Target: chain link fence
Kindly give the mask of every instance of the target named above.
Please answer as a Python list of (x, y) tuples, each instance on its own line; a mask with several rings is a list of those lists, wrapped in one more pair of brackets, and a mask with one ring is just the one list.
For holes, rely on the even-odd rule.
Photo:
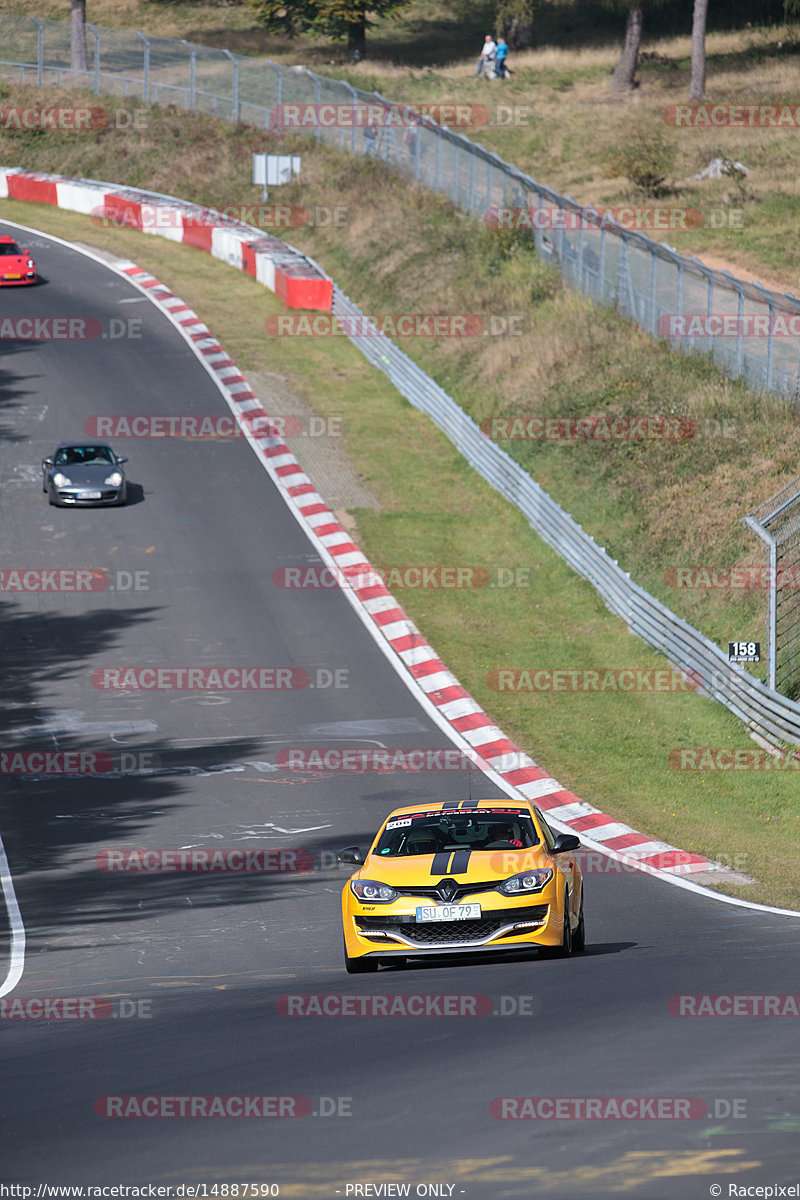
[(789, 481), (783, 488), (756, 508), (745, 519), (745, 523), (767, 544), (769, 555), (766, 583), (768, 591), (766, 636), (769, 656), (769, 685), (796, 701), (800, 697), (800, 475)]
[[(377, 125), (312, 122), (313, 136), (350, 153), (375, 155), (427, 187), (447, 195), (456, 206), (490, 222), (509, 212), (529, 214), (537, 256), (556, 264), (570, 284), (601, 304), (613, 305), (653, 336), (667, 337), (674, 349), (707, 355), (730, 376), (744, 378), (751, 387), (800, 401), (800, 299), (787, 293), (776, 293), (681, 255), (644, 234), (610, 224), (568, 196), (559, 195), (462, 134), (423, 117), (406, 124), (380, 120)], [(287, 68), (273, 62), (140, 33), (87, 26), (88, 70), (71, 70), (69, 21), (3, 15), (1, 73), (22, 83), (85, 88), (94, 92), (178, 107), (281, 131), (284, 106), (378, 106), (386, 114), (408, 113), (408, 108), (297, 66)], [(547, 221), (538, 218), (547, 209)]]

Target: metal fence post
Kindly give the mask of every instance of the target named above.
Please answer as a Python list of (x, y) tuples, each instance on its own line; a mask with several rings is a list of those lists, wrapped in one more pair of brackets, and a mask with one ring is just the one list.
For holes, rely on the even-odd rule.
[(579, 228), (578, 239), (578, 285), (581, 290), (586, 290), (584, 284), (584, 235), (585, 231), (584, 210), (582, 206), (578, 211)]
[(145, 102), (149, 102), (150, 94), (149, 84), (150, 64), (150, 43), (148, 38), (140, 31), (136, 31), (136, 35), (142, 42), (144, 46), (143, 59), (143, 98)]
[(94, 41), (93, 83), (93, 90), (95, 95), (99, 94), (100, 81), (99, 77), (100, 73), (100, 58), (99, 33), (96, 27), (91, 23), (87, 22), (86, 25), (93, 35)]
[(196, 73), (196, 52), (193, 46), (185, 39), (181, 39), (182, 44), (188, 49), (190, 56), (190, 77), (189, 84), (188, 105), (189, 111), (194, 111), (195, 105)]
[(775, 538), (750, 514), (741, 519), (755, 535), (767, 545), (769, 556), (769, 567), (767, 597), (766, 636), (768, 660), (768, 674), (767, 687), (774, 692), (776, 688), (777, 580), (777, 546)]
[(41, 22), (38, 18), (31, 16), (31, 19), (36, 26), (37, 30), (37, 82), (40, 89), (43, 85), (44, 56), (43, 53), (43, 26)]
[(657, 304), (656, 295), (657, 267), (658, 259), (656, 254), (651, 248), (650, 253), (650, 278), (649, 301), (651, 329), (656, 333), (658, 329)]
[(238, 78), (238, 59), (233, 53), (223, 48), (222, 52), (230, 61), (232, 65), (232, 82), (231, 105), (231, 118), (234, 123), (238, 122), (240, 118)]
[[(356, 118), (357, 108), (357, 95), (355, 90), (350, 84), (345, 81), (341, 81), (343, 85), (350, 92), (351, 103), (353, 107), (353, 117)], [(351, 153), (357, 153), (356, 138), (356, 130), (357, 122), (355, 118), (351, 123)]]
[(321, 102), (321, 85), (319, 77), (313, 72), (309, 70), (307, 72), (314, 82), (315, 108), (316, 117), (314, 125), (315, 137), (318, 141), (322, 140), (322, 130), (319, 118)]

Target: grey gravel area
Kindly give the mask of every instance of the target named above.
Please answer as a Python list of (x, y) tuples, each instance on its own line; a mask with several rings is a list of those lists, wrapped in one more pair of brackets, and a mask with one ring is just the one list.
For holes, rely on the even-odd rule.
[[(346, 511), (360, 508), (379, 509), (379, 502), (364, 485), (362, 478), (349, 461), (344, 445), (344, 440), (338, 421), (327, 425), (323, 418), (293, 393), (282, 376), (269, 372), (251, 371), (247, 373), (247, 380), (269, 416), (298, 417), (302, 430), (297, 436), (285, 436), (287, 444), (320, 493), (341, 520), (340, 510)], [(295, 423), (287, 422), (289, 428)]]

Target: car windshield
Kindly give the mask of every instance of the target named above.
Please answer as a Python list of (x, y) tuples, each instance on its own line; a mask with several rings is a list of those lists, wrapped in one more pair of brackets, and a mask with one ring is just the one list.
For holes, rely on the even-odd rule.
[(56, 453), (54, 460), (55, 465), (75, 465), (84, 466), (100, 464), (113, 464), (115, 460), (112, 452), (109, 447), (101, 445), (89, 445), (85, 446), (72, 446), (60, 448)]
[(0, 255), (11, 256), (19, 256), (22, 252), (18, 245), (14, 242), (7, 242), (3, 243), (0, 243)]
[(509, 809), (501, 812), (489, 810), (452, 813), (428, 813), (390, 819), (379, 839), (373, 852), (382, 857), (435, 854), (440, 852), (466, 849), (471, 851), (527, 849), (537, 845), (539, 841), (535, 826), (529, 814), (522, 810)]

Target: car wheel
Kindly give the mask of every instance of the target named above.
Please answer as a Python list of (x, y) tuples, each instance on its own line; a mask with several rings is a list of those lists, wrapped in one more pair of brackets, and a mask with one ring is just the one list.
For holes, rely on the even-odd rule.
[(348, 974), (371, 973), (377, 971), (379, 964), (377, 959), (362, 957), (351, 958), (347, 953), (346, 945), (345, 943), (344, 954), (345, 967)]
[(56, 506), (56, 502), (52, 492), (48, 490), (48, 502), (50, 506)]
[(565, 888), (564, 903), (564, 916), (562, 928), (562, 943), (558, 946), (540, 946), (539, 953), (543, 958), (562, 958), (567, 957), (572, 953), (573, 945), (573, 939), (569, 917), (569, 900), (568, 893)]
[(585, 950), (585, 933), (584, 914), (583, 893), (582, 891), (578, 925), (572, 935), (572, 952), (581, 952)]

